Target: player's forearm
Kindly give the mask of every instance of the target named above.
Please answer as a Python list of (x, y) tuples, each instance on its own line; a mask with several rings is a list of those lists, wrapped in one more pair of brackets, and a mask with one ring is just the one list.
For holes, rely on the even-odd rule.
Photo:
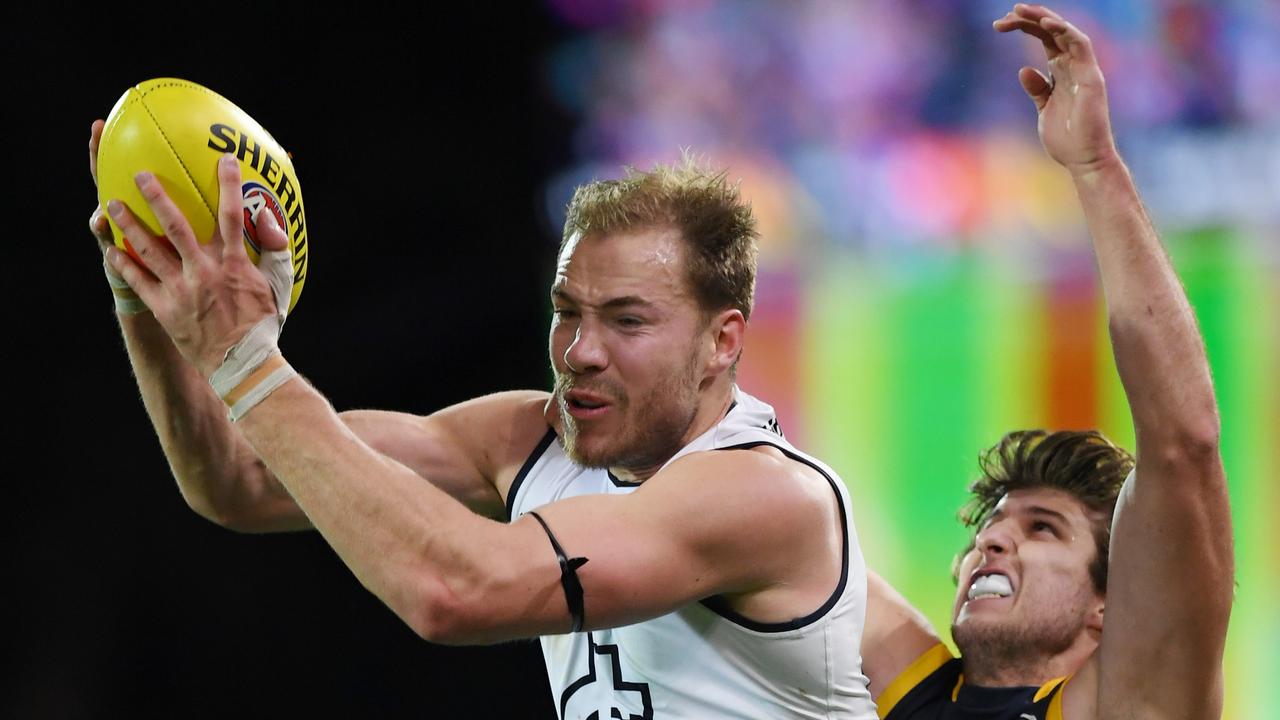
[(198, 514), (222, 525), (239, 529), (255, 529), (244, 524), (255, 494), (261, 502), (269, 502), (271, 480), (247, 443), (227, 418), (226, 407), (213, 393), (209, 385), (178, 352), (169, 338), (149, 312), (133, 315), (119, 315), (122, 332), (145, 407), (184, 499)]
[(1212, 384), (1204, 347), (1190, 304), (1141, 201), (1127, 167), (1119, 159), (1073, 176), (1097, 255), (1107, 305), (1112, 342), (1119, 374), (1125, 387), (1141, 445), (1181, 452), (1188, 450), (1217, 452), (1218, 420)]
[(459, 607), (480, 605), (488, 590), (480, 590), (509, 553), (495, 547), (507, 526), (479, 516), (405, 466), (369, 447), (342, 421), (322, 395), (299, 378), (294, 378), (268, 396), (238, 423), (249, 443), (296, 501), (309, 520), (363, 584), (424, 638), (448, 641)]

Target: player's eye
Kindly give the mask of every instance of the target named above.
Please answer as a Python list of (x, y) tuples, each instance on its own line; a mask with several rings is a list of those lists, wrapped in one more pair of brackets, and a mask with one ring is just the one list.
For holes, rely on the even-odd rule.
[(1056, 528), (1050, 523), (1042, 521), (1034, 521), (1031, 526), (1032, 532), (1048, 532), (1056, 536), (1057, 534)]

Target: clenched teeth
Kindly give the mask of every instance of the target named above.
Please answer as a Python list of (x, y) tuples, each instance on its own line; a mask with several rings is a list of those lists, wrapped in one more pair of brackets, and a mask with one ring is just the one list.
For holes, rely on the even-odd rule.
[(1006, 597), (1012, 594), (1012, 589), (1010, 581), (1004, 574), (992, 574), (977, 578), (971, 585), (968, 591), (968, 599), (972, 600), (991, 597)]

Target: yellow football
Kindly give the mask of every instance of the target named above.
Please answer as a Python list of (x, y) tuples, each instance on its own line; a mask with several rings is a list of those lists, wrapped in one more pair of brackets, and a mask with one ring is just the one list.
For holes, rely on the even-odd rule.
[[(111, 110), (102, 133), (97, 160), (99, 198), (104, 207), (109, 199), (120, 199), (155, 236), (164, 233), (136, 185), (133, 177), (143, 169), (152, 172), (187, 219), (200, 242), (209, 242), (215, 235), (219, 197), (217, 162), (224, 153), (235, 153), (241, 166), (245, 246), (255, 264), (260, 256), (255, 225), (261, 211), (270, 211), (290, 239), (294, 276), (290, 310), (297, 304), (307, 273), (308, 255), (305, 215), (300, 185), (288, 153), (256, 121), (227, 99), (196, 83), (170, 78), (147, 80), (127, 90)], [(110, 222), (116, 245), (141, 262), (114, 221)]]

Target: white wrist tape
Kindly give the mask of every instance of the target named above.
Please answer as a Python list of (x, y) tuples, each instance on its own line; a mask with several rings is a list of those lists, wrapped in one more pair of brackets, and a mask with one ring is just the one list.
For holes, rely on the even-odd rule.
[(229, 407), (229, 416), (232, 421), (237, 421), (272, 392), (298, 374), (279, 353), (278, 342), (281, 330), (285, 321), (290, 300), (293, 280), (291, 253), (287, 250), (262, 252), (258, 267), (273, 290), (277, 311), (276, 315), (262, 319), (225, 353), (222, 364), (210, 377), (209, 381), (215, 392)]
[(237, 421), (272, 392), (297, 375), (297, 373), (278, 352), (270, 355), (265, 361), (255, 368), (240, 382), (224, 393), (220, 392), (219, 396), (228, 406), (229, 419)]
[(116, 311), (121, 314), (130, 315), (148, 312), (149, 308), (145, 304), (126, 282), (123, 277), (116, 273), (107, 261), (104, 254), (103, 266), (105, 274), (113, 293)]
[(293, 273), (292, 255), (289, 249), (275, 251), (261, 251), (257, 267), (264, 276), (273, 291), (280, 325), (281, 329), (286, 319), (292, 295)]

